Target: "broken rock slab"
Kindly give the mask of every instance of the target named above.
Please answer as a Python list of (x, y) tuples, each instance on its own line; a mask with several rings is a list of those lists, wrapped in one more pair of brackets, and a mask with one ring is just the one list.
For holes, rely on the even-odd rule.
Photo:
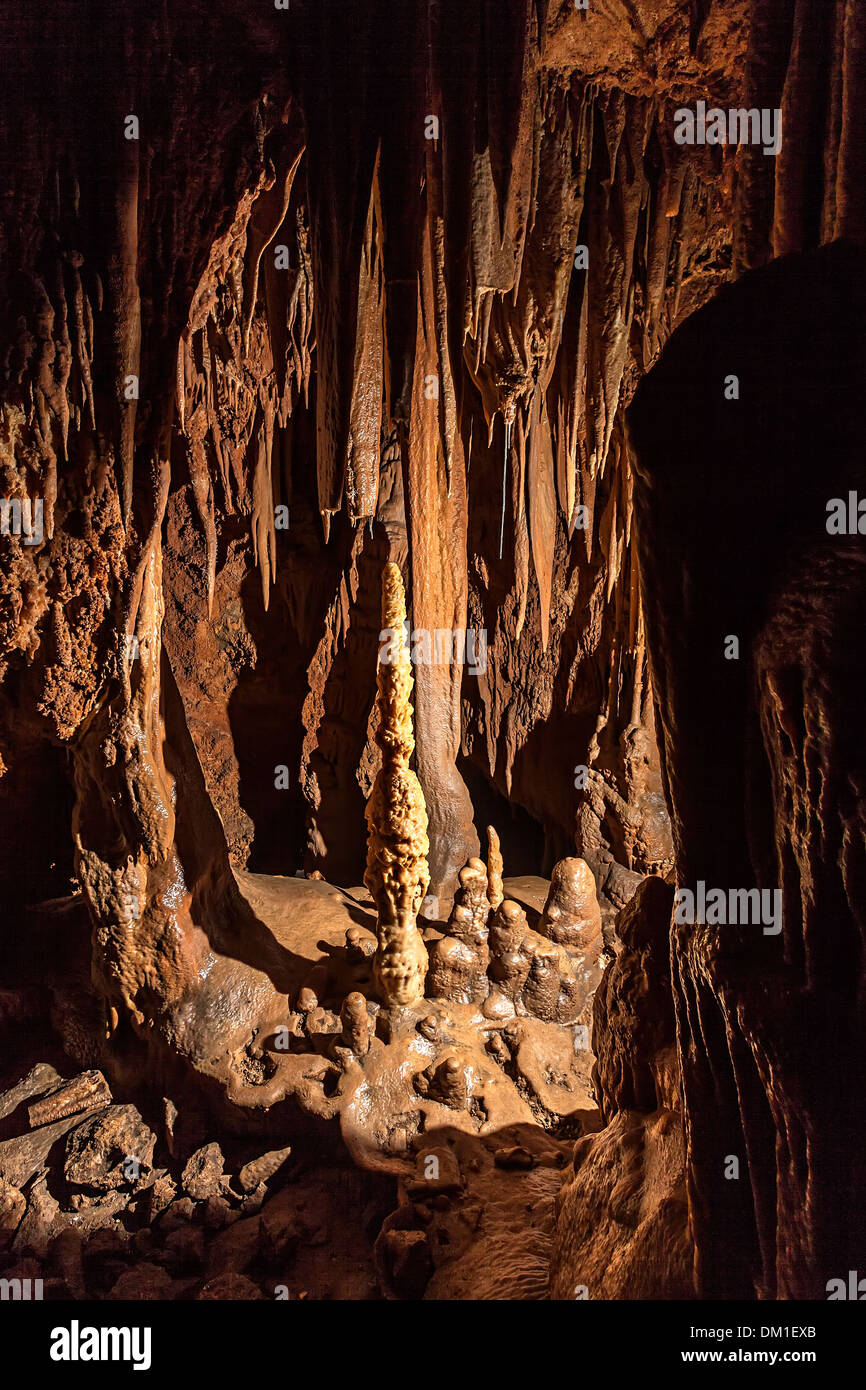
[(4, 1179), (0, 1179), (0, 1250), (4, 1249), (11, 1243), (15, 1233), (18, 1228), (26, 1210), (27, 1200), (22, 1192), (15, 1186)]
[(19, 1226), (13, 1242), (13, 1249), (19, 1252), (29, 1251), (38, 1256), (44, 1256), (50, 1246), (65, 1224), (59, 1205), (48, 1189), (44, 1178), (40, 1178), (30, 1190), (26, 1212)]
[(124, 1188), (136, 1190), (147, 1185), (153, 1170), (153, 1156), (156, 1139), (134, 1105), (112, 1106), (80, 1124), (67, 1141), (64, 1175), (71, 1185), (103, 1191)]
[(43, 1094), (63, 1083), (63, 1079), (53, 1066), (46, 1063), (37, 1063), (23, 1079), (0, 1095), (0, 1120), (7, 1118), (23, 1103)]
[(238, 1174), (238, 1182), (244, 1192), (251, 1193), (262, 1183), (266, 1183), (283, 1165), (291, 1154), (291, 1146), (277, 1150), (273, 1150), (246, 1164), (241, 1168)]
[(189, 1159), (183, 1171), (181, 1185), (184, 1192), (195, 1201), (204, 1201), (211, 1197), (220, 1195), (225, 1185), (224, 1158), (219, 1144), (212, 1142), (197, 1150)]
[(89, 1193), (77, 1193), (72, 1195), (69, 1213), (63, 1213), (65, 1219), (68, 1219), (72, 1227), (86, 1237), (98, 1230), (116, 1225), (115, 1219), (129, 1204), (129, 1192), (117, 1189), (96, 1195)]
[(62, 1082), (28, 1106), (28, 1119), (32, 1129), (75, 1114), (111, 1105), (112, 1095), (106, 1079), (99, 1070), (91, 1070), (82, 1073), (71, 1080)]
[(0, 1178), (21, 1189), (42, 1169), (50, 1166), (49, 1157), (55, 1146), (81, 1123), (81, 1116), (72, 1116), (4, 1141), (0, 1142)]

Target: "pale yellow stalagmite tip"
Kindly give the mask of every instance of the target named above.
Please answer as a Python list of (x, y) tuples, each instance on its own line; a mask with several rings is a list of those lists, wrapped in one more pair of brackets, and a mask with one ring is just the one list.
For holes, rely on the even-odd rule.
[(504, 866), (498, 833), (494, 827), (487, 826), (488, 846), (487, 876), (488, 880), (488, 898), (492, 909), (496, 910), (504, 900), (503, 873)]
[(416, 925), (418, 911), (429, 887), (427, 816), (421, 785), (408, 763), (414, 747), (411, 697), (413, 678), (403, 626), (406, 616), (405, 594), (399, 566), (388, 562), (382, 573), (382, 625), (386, 640), (380, 655), (377, 674), (379, 723), (376, 740), (382, 751), (382, 763), (367, 806), (368, 848), (365, 882), (376, 904), (378, 947), (374, 961), (374, 984), (384, 1005), (410, 1006), (422, 1000), (429, 957)]
[(389, 561), (384, 567), (382, 577), (382, 618), (383, 628), (401, 629), (406, 618), (405, 594), (401, 572), (398, 565)]

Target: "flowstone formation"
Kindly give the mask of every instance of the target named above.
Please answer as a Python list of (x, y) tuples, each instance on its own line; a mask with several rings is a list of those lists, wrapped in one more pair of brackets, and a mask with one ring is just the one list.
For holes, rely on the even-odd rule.
[(688, 1210), (683, 1165), (685, 1144), (671, 979), (669, 932), (674, 890), (659, 877), (647, 877), (616, 920), (616, 958), (609, 964), (593, 1003), (593, 1090), (605, 1124), (597, 1133), (583, 1136), (575, 1146), (557, 1202), (558, 1218), (550, 1268), (550, 1297), (572, 1299), (576, 1286), (584, 1286), (590, 1299), (670, 1298), (689, 1299), (696, 1297), (693, 1249), (688, 1227)]
[(375, 739), (382, 752), (382, 765), (376, 778), (367, 811), (369, 838), (365, 883), (377, 907), (377, 933), (379, 945), (374, 962), (374, 979), (381, 998), (386, 1005), (414, 1005), (423, 995), (428, 956), (416, 924), (418, 912), (429, 885), (427, 819), (423, 793), (409, 761), (415, 747), (410, 698), (413, 685), (412, 668), (405, 636), (406, 610), (405, 595), (399, 566), (389, 561), (382, 574), (382, 628), (391, 640), (379, 660), (377, 705), (380, 723)]

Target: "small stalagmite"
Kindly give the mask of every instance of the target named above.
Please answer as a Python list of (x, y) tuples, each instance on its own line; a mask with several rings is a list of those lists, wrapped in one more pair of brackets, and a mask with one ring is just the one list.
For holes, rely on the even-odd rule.
[(367, 806), (368, 842), (365, 882), (376, 904), (378, 945), (373, 968), (374, 984), (384, 1005), (409, 1007), (422, 999), (429, 956), (416, 925), (418, 911), (429, 886), (427, 816), (421, 785), (408, 764), (415, 746), (410, 698), (414, 681), (405, 636), (406, 607), (402, 578), (398, 566), (388, 562), (382, 574), (382, 627), (389, 638), (380, 655), (377, 678), (379, 722), (376, 740), (382, 751), (382, 763)]
[(601, 916), (594, 876), (584, 860), (573, 857), (561, 860), (554, 867), (549, 890), (538, 929), (540, 933), (559, 945), (583, 951), (600, 951), (602, 945), (601, 928)]
[(488, 889), (487, 894), (491, 908), (494, 912), (504, 900), (503, 873), (504, 866), (499, 837), (498, 833), (493, 826), (487, 826), (488, 846), (488, 858), (487, 867)]
[(459, 886), (445, 936), (431, 947), (428, 987), (429, 996), (464, 1003), (481, 1003), (490, 991), (487, 971), (489, 952), (487, 943), (490, 905), (487, 895), (489, 871), (481, 859), (473, 858), (459, 871)]
[(359, 1057), (366, 1056), (370, 1049), (371, 1035), (371, 1026), (364, 995), (357, 990), (347, 995), (341, 1009), (342, 1036), (347, 1046)]

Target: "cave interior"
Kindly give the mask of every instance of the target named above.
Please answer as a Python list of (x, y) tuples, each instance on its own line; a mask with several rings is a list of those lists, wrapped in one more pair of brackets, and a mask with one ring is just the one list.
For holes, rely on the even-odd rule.
[(0, 24), (0, 901), (0, 1276), (41, 1279), (51, 1299), (815, 1300), (865, 1262), (866, 726), (863, 719), (866, 490), (862, 389), (866, 356), (866, 10), (852, 0), (188, 0), (7, 0)]

